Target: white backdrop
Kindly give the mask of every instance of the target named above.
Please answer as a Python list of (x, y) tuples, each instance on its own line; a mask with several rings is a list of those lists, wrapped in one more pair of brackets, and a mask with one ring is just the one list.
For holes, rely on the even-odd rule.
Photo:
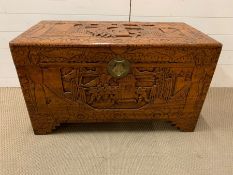
[[(130, 4), (130, 0), (0, 0), (0, 87), (18, 87), (19, 84), (17, 76), (10, 53), (8, 45), (9, 41), (31, 26), (42, 20), (114, 20), (127, 21), (129, 18)], [(233, 0), (151, 0), (132, 0), (131, 5), (131, 21), (162, 21), (185, 22), (200, 30), (223, 43), (223, 49), (211, 86), (222, 87), (233, 87)]]

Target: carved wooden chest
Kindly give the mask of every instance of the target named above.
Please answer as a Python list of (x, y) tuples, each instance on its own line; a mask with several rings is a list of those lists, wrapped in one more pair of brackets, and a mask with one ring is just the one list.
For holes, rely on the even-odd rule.
[(184, 131), (193, 131), (199, 115), (211, 81), (221, 50), (222, 45), (206, 35), (183, 23), (160, 23), (120, 22), (83, 22), (43, 21), (10, 42), (10, 47), (31, 121), (35, 134), (45, 134), (50, 132), (57, 126), (62, 123), (101, 122), (133, 121), (142, 120), (163, 120), (172, 122), (175, 126)]

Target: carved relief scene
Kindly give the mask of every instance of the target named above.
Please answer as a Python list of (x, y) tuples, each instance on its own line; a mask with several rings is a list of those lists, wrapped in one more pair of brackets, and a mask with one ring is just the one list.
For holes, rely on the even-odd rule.
[[(151, 108), (165, 104), (169, 105), (169, 103), (174, 106), (174, 103), (179, 106), (184, 104), (191, 84), (192, 74), (192, 68), (178, 69), (180, 68), (168, 68), (166, 67), (162, 68), (154, 67), (148, 68), (138, 67), (134, 67), (128, 76), (121, 78), (115, 78), (108, 74), (103, 66), (96, 67), (92, 66), (88, 67), (64, 67), (60, 68), (60, 74), (63, 93), (64, 97), (78, 103), (86, 104), (92, 107), (100, 109), (112, 108), (119, 109), (137, 109), (143, 107)], [(46, 71), (48, 73), (54, 71)]]
[[(77, 23), (66, 23), (58, 22), (53, 24), (53, 26), (39, 26), (42, 27), (37, 29), (31, 34), (40, 37), (44, 37), (48, 38), (55, 37), (84, 37), (107, 38), (120, 38), (129, 37), (133, 38), (142, 37), (153, 38), (157, 37), (168, 38), (175, 38), (186, 37), (185, 33), (181, 29), (176, 26), (168, 26), (164, 24), (140, 23), (108, 23), (110, 22), (102, 23), (81, 22)], [(47, 29), (46, 31), (46, 27), (48, 27)]]

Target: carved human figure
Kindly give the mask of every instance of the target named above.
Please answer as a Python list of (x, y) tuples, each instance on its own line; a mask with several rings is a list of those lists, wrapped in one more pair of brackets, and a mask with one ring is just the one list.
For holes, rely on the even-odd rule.
[(97, 102), (99, 102), (103, 99), (104, 93), (104, 87), (99, 84), (98, 86), (97, 84)]
[(110, 101), (110, 97), (109, 99), (111, 93), (110, 86), (109, 88), (108, 84), (104, 84), (103, 90), (103, 94), (102, 97), (103, 101), (106, 101), (104, 102), (109, 101)]
[(145, 101), (143, 102), (149, 102), (149, 98), (148, 100), (146, 90), (147, 89), (140, 87), (137, 89), (138, 99), (138, 103)]

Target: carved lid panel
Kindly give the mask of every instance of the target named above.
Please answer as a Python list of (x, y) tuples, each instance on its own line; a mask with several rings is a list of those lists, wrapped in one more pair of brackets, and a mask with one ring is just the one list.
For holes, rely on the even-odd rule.
[(73, 46), (84, 47), (107, 46), (172, 46), (211, 46), (211, 47), (215, 46), (219, 47), (221, 44), (204, 34), (184, 23), (166, 23), (132, 22), (98, 22), (76, 21), (42, 21), (28, 30), (9, 43), (12, 45), (34, 45), (57, 46)]

